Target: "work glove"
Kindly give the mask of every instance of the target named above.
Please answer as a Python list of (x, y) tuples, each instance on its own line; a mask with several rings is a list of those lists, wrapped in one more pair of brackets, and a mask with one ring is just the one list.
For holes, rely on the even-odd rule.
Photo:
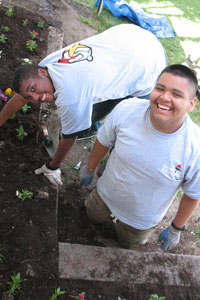
[(180, 240), (180, 236), (181, 232), (179, 231), (174, 231), (170, 225), (169, 227), (162, 231), (159, 237), (158, 241), (160, 242), (164, 241), (162, 248), (166, 250), (169, 250), (173, 248), (178, 244)]
[(54, 186), (61, 185), (63, 184), (61, 178), (61, 170), (59, 168), (55, 170), (51, 170), (47, 168), (46, 164), (45, 164), (40, 168), (35, 170), (35, 174), (42, 174), (48, 178), (52, 185), (53, 184)]
[(79, 172), (80, 178), (80, 182), (82, 186), (86, 186), (90, 184), (92, 182), (94, 175), (94, 171), (90, 171), (86, 165), (84, 165), (80, 170), (80, 174)]

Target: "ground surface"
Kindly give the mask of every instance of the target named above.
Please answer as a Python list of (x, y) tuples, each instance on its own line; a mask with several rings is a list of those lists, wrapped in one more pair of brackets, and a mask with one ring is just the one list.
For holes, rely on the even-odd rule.
[[(78, 172), (73, 170), (74, 174), (74, 180), (69, 181), (60, 192), (58, 203), (58, 225), (56, 225), (56, 192), (45, 178), (34, 175), (34, 170), (42, 165), (48, 156), (41, 144), (42, 138), (41, 132), (38, 128), (39, 108), (33, 105), (26, 115), (21, 111), (17, 113), (15, 119), (7, 121), (0, 129), (0, 168), (1, 172), (0, 189), (1, 208), (0, 223), (0, 259), (0, 291), (0, 295), (9, 289), (8, 282), (13, 274), (21, 273), (21, 277), (28, 279), (22, 283), (22, 288), (16, 295), (15, 300), (48, 300), (57, 287), (66, 291), (66, 295), (58, 297), (62, 299), (72, 299), (72, 296), (84, 291), (87, 299), (115, 300), (119, 296), (129, 300), (139, 299), (146, 300), (151, 293), (168, 296), (168, 299), (198, 299), (193, 297), (196, 289), (170, 287), (170, 290), (160, 284), (156, 287), (136, 285), (132, 286), (123, 283), (119, 284), (83, 281), (63, 280), (58, 280), (58, 250), (57, 241), (85, 244), (90, 245), (118, 247), (115, 235), (112, 229), (101, 226), (96, 226), (90, 223), (85, 215), (84, 200), (91, 189), (81, 189), (78, 179)], [(22, 59), (27, 57), (37, 63), (45, 55), (48, 27), (40, 31), (36, 24), (42, 18), (20, 9), (15, 9), (13, 18), (5, 17), (5, 9), (0, 8), (0, 19), (2, 24), (11, 28), (11, 32), (7, 33), (8, 41), (4, 44), (0, 44), (2, 52), (0, 75), (0, 88), (4, 91), (7, 87), (11, 87), (11, 79), (13, 71), (20, 64)], [(184, 234), (180, 244), (172, 253), (199, 255), (200, 251), (196, 244), (195, 236), (191, 234), (191, 230), (199, 220), (195, 216), (189, 224), (188, 228)], [(31, 30), (38, 31), (38, 47), (36, 52), (30, 53), (25, 45), (30, 36)], [(141, 251), (162, 251), (156, 240), (161, 228), (156, 229), (154, 240), (145, 246), (136, 248)], [(26, 189), (33, 192), (33, 198), (22, 201), (16, 197), (16, 191)], [(16, 129), (19, 125), (23, 126), (28, 135), (22, 142), (18, 141)], [(173, 209), (161, 225), (165, 227), (174, 213)], [(28, 19), (29, 24), (26, 29), (20, 25), (24, 19)], [(5, 105), (1, 102), (1, 109)]]

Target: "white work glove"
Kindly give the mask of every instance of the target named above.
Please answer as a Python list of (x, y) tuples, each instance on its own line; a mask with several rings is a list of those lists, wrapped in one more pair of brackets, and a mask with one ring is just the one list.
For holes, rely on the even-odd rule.
[(35, 170), (35, 174), (42, 174), (48, 178), (52, 185), (53, 184), (54, 186), (61, 185), (63, 184), (61, 178), (61, 170), (59, 168), (55, 170), (51, 170), (47, 168), (46, 164), (45, 164), (40, 168)]
[(90, 184), (93, 180), (94, 175), (94, 171), (90, 171), (86, 165), (84, 165), (80, 170), (80, 174), (79, 172), (80, 178), (80, 182), (82, 186), (86, 186)]
[(173, 248), (179, 243), (180, 239), (181, 231), (175, 231), (173, 230), (171, 224), (169, 227), (162, 231), (159, 237), (158, 241), (160, 242), (164, 241), (162, 248), (166, 250), (169, 250)]

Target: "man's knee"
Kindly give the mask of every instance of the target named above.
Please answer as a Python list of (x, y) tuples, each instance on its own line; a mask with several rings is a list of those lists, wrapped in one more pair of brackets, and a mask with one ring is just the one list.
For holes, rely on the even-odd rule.
[(119, 221), (118, 221), (115, 226), (115, 227), (120, 245), (124, 247), (124, 248), (131, 249), (135, 247), (136, 246), (146, 244), (146, 243), (150, 237), (154, 230), (154, 228), (151, 228), (146, 230), (142, 230), (136, 229), (130, 226)]
[(109, 209), (98, 194), (96, 188), (94, 188), (90, 194), (88, 199), (85, 202), (86, 209), (87, 215), (91, 222), (96, 223), (100, 223), (111, 222), (110, 213)]

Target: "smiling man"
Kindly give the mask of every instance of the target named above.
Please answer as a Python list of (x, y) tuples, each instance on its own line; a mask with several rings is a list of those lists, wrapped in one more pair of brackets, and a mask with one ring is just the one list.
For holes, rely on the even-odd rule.
[(150, 95), (150, 102), (136, 98), (125, 100), (116, 106), (100, 130), (87, 166), (82, 167), (80, 173), (82, 186), (86, 186), (92, 182), (95, 169), (102, 158), (112, 148), (105, 170), (97, 182), (96, 188), (92, 191), (86, 202), (87, 214), (91, 221), (96, 223), (113, 222), (121, 246), (132, 249), (137, 244), (145, 244), (157, 224), (163, 219), (177, 192), (181, 187), (184, 192), (177, 213), (170, 226), (160, 234), (159, 241), (164, 241), (163, 249), (171, 249), (179, 243), (181, 231), (185, 230), (185, 225), (198, 205), (200, 197), (200, 130), (187, 114), (194, 109), (196, 102), (196, 95), (198, 86), (196, 77), (192, 71), (185, 66), (177, 64), (165, 68), (159, 77)]
[(13, 114), (30, 101), (34, 103), (49, 102), (55, 101), (61, 119), (62, 131), (62, 137), (55, 155), (52, 160), (43, 165), (36, 173), (42, 173), (49, 179), (52, 184), (62, 184), (60, 166), (63, 161), (72, 147), (77, 137), (81, 139), (90, 137), (96, 133), (99, 127), (101, 120), (121, 101), (127, 98), (136, 96), (140, 98), (148, 99), (150, 93), (162, 69), (167, 65), (167, 61), (164, 49), (161, 43), (152, 33), (133, 24), (123, 24), (114, 26), (103, 32), (68, 46), (52, 53), (42, 60), (38, 66), (28, 65), (20, 67), (14, 74), (13, 87), (17, 94), (6, 104), (0, 115), (0, 126)]

